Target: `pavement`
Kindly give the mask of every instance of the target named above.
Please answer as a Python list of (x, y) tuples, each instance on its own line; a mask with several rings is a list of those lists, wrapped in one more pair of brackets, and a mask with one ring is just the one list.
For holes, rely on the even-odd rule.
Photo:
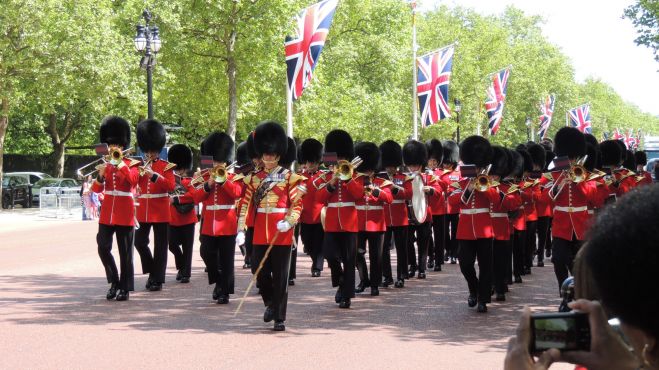
[[(555, 311), (559, 301), (552, 265), (533, 269), (533, 274), (524, 278), (524, 283), (512, 286), (506, 302), (490, 304), (488, 314), (480, 314), (466, 305), (467, 287), (457, 265), (445, 265), (442, 272), (429, 272), (426, 280), (411, 279), (403, 289), (383, 288), (379, 297), (358, 296), (348, 311), (335, 305), (327, 267), (320, 278), (311, 278), (310, 259), (299, 250), (296, 285), (289, 289), (288, 319), (286, 332), (276, 333), (262, 319), (264, 307), (254, 288), (237, 317), (233, 314), (249, 282), (251, 274), (242, 268), (243, 257), (236, 252), (236, 292), (228, 306), (218, 305), (211, 300), (212, 287), (208, 285), (196, 241), (191, 284), (176, 283), (173, 257), (169, 257), (167, 281), (162, 292), (145, 292), (146, 275), (136, 274), (136, 290), (127, 302), (106, 301), (104, 296), (108, 286), (96, 249), (97, 222), (80, 220), (75, 215), (57, 218), (40, 216), (38, 210), (16, 210), (0, 212), (0, 369), (106, 368), (149, 369), (189, 368), (256, 369), (324, 369), (347, 368), (372, 369), (502, 369), (508, 337), (513, 336), (521, 308), (527, 304), (535, 311)], [(141, 273), (139, 257), (135, 252), (135, 271)], [(572, 367), (564, 365), (551, 368), (568, 369)]]

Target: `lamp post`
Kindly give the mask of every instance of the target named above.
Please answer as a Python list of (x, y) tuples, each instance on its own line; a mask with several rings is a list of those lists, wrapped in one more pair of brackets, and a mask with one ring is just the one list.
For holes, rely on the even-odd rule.
[(145, 21), (144, 25), (138, 24), (136, 27), (136, 35), (134, 39), (134, 44), (135, 48), (138, 52), (143, 53), (139, 66), (147, 71), (147, 93), (148, 115), (149, 120), (153, 118), (153, 104), (152, 81), (152, 72), (156, 62), (156, 54), (160, 51), (161, 45), (161, 41), (159, 35), (159, 28), (155, 25), (151, 25), (152, 13), (147, 9), (145, 9), (142, 15)]
[(457, 125), (456, 132), (456, 138), (458, 145), (460, 142), (460, 121), (461, 103), (459, 99), (455, 98), (454, 101), (454, 111), (456, 114), (456, 121)]
[(530, 142), (531, 140), (531, 132), (532, 120), (527, 115), (525, 123), (527, 134), (527, 142)]

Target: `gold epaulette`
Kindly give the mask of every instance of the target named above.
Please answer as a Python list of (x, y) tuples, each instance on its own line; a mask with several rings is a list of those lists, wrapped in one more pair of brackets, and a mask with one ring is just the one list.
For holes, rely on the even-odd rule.
[(408, 175), (405, 176), (405, 181), (410, 181), (414, 179), (414, 176)]
[(288, 178), (288, 184), (293, 185), (306, 180), (307, 179), (306, 177), (296, 173), (294, 173), (290, 172)]
[(552, 175), (551, 172), (545, 172), (547, 173), (543, 173), (543, 178), (544, 176), (547, 180), (552, 181), (554, 180)]
[(138, 165), (141, 164), (141, 161), (136, 159), (130, 159), (130, 161), (128, 165), (129, 167), (133, 167)]
[(176, 164), (175, 163), (167, 162), (166, 167), (165, 165), (164, 171), (167, 171), (175, 168), (176, 166)]
[(232, 180), (234, 183), (243, 180), (245, 177), (246, 176), (241, 173), (234, 175), (232, 179)]
[(392, 182), (388, 180), (384, 180), (380, 185), (379, 187), (382, 188), (392, 186), (393, 184)]
[(451, 187), (461, 190), (462, 190), (462, 187), (460, 183), (458, 182), (453, 182), (452, 184), (451, 182)]

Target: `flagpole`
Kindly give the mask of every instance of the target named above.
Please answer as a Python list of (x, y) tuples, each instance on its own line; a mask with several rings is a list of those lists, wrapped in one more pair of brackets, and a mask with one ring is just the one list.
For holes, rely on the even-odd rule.
[(288, 137), (293, 138), (293, 123), (292, 108), (293, 110), (292, 103), (292, 91), (288, 82), (287, 80), (287, 135)]
[(416, 2), (412, 1), (411, 5), (412, 9), (412, 41), (413, 69), (412, 100), (413, 124), (413, 139), (418, 141), (418, 127), (417, 123), (418, 119), (417, 104), (417, 79), (418, 81), (417, 72), (417, 48), (416, 21)]

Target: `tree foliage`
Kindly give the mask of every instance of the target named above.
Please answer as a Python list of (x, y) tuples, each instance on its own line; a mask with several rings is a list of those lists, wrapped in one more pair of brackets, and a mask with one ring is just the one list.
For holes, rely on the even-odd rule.
[(657, 62), (659, 62), (659, 1), (655, 0), (638, 0), (635, 4), (631, 5), (625, 9), (624, 16), (632, 21), (637, 30), (638, 36), (635, 40), (636, 44), (646, 46), (652, 49)]

